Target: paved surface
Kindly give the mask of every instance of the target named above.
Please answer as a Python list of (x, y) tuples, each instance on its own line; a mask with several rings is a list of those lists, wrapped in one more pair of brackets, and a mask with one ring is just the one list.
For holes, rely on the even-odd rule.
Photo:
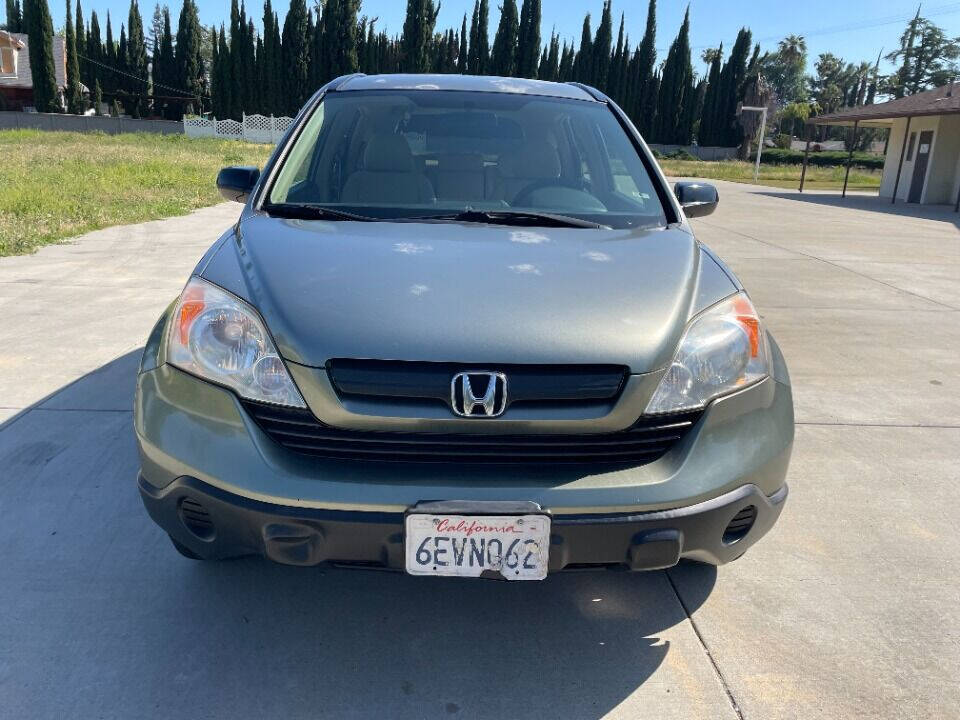
[(956, 529), (960, 523), (960, 220), (946, 209), (922, 209), (915, 218), (874, 199), (797, 194), (721, 183), (722, 209), (695, 223), (699, 234), (739, 272), (783, 348), (793, 374), (798, 424), (788, 505), (776, 530), (741, 560), (718, 570), (691, 566), (649, 574), (573, 573), (530, 585), (418, 580), (395, 574), (293, 569), (249, 559), (207, 566), (182, 560), (145, 516), (135, 490), (136, 458), (130, 410), (137, 349), (204, 249), (238, 214), (235, 204), (211, 208), (185, 218), (101, 231), (29, 257), (0, 259), (0, 647), (0, 718), (398, 717), (524, 715), (579, 718), (960, 718), (960, 549)]

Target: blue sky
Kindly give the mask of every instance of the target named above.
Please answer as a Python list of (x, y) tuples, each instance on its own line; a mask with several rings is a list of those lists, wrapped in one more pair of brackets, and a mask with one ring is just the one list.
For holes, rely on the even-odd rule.
[[(874, 60), (882, 48), (885, 53), (895, 47), (908, 17), (916, 12), (917, 0), (804, 0), (800, 2), (757, 2), (749, 0), (691, 0), (691, 43), (694, 48), (694, 66), (699, 73), (704, 70), (699, 58), (701, 48), (717, 46), (721, 41), (729, 49), (741, 25), (748, 25), (765, 50), (775, 47), (777, 40), (790, 32), (806, 36), (811, 62), (821, 52), (831, 51), (849, 61)], [(543, 0), (543, 36), (548, 37), (552, 26), (564, 37), (578, 41), (584, 13), (590, 10), (594, 28), (602, 8), (603, 0)], [(686, 0), (659, 0), (657, 45), (662, 59), (681, 22)], [(402, 27), (405, 4), (404, 0), (363, 0), (361, 13), (379, 17), (378, 27), (386, 27), (391, 34), (398, 33)], [(614, 0), (613, 8), (618, 22), (621, 11), (626, 15), (626, 28), (634, 45), (642, 37), (648, 0)], [(944, 27), (951, 36), (960, 35), (960, 2), (927, 1), (922, 13)], [(129, 0), (81, 0), (87, 19), (92, 9), (96, 9), (103, 25), (109, 9), (115, 21), (126, 21)], [(463, 14), (472, 12), (473, 0), (443, 0), (437, 27), (459, 26)], [(221, 23), (229, 14), (229, 0), (198, 0), (203, 24)], [(49, 0), (56, 27), (63, 25), (65, 12), (62, 0)], [(498, 0), (491, 0), (490, 34), (492, 38), (499, 17)], [(145, 23), (150, 21), (154, 5), (153, 0), (140, 0)], [(262, 0), (249, 0), (248, 5), (258, 23), (262, 8)], [(274, 8), (286, 10), (286, 0), (274, 0)], [(170, 0), (171, 7), (179, 9), (179, 0)]]

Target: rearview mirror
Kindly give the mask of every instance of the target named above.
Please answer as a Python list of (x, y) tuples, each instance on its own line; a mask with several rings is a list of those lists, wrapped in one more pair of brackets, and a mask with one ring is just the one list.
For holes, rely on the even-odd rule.
[(688, 218), (705, 216), (713, 213), (719, 202), (719, 195), (717, 189), (710, 184), (686, 181), (675, 183), (674, 192), (684, 212)]
[(260, 175), (259, 168), (248, 166), (232, 166), (224, 168), (218, 173), (217, 186), (220, 193), (226, 200), (245, 203), (256, 184)]

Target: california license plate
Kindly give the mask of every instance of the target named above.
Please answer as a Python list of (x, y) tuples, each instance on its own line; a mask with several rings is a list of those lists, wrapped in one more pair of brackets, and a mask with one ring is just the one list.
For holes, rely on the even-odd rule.
[(405, 525), (406, 571), (414, 575), (430, 575), (476, 577), (486, 574), (510, 580), (541, 580), (547, 575), (550, 534), (550, 519), (548, 515), (531, 514), (527, 515), (495, 516), (434, 514), (407, 514)]

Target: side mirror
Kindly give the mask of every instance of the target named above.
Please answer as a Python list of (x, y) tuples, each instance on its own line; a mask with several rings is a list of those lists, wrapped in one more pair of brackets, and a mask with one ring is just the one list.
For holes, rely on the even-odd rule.
[(226, 200), (245, 203), (260, 177), (259, 168), (247, 166), (232, 166), (224, 168), (218, 173), (217, 186), (220, 193)]
[(684, 212), (688, 218), (705, 216), (713, 213), (719, 202), (719, 195), (717, 190), (714, 186), (703, 183), (685, 181), (675, 183), (674, 192)]

